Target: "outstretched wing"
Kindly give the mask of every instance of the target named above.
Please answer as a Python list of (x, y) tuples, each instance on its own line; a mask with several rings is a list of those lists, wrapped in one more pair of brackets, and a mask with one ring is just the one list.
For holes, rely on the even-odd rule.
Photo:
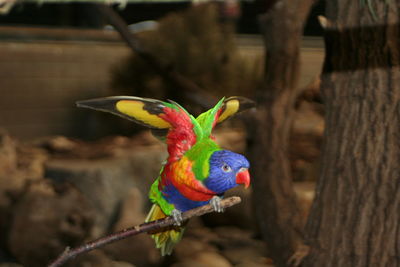
[(188, 150), (202, 137), (202, 129), (194, 118), (184, 109), (179, 105), (173, 102), (169, 103), (153, 99), (128, 96), (116, 96), (79, 101), (76, 106), (81, 107), (88, 108), (112, 113), (140, 124), (155, 129), (168, 130), (166, 141), (168, 146), (168, 151), (170, 155), (169, 160), (174, 161), (178, 159)]
[(211, 132), (215, 125), (242, 111), (250, 108), (255, 107), (255, 102), (247, 98), (235, 96), (224, 99), (224, 98), (219, 101), (215, 107), (199, 115), (196, 120), (198, 121), (203, 130), (204, 136), (211, 136)]

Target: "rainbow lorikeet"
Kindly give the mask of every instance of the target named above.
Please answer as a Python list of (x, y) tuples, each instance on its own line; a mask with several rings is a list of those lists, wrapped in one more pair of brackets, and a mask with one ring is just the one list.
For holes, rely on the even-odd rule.
[(180, 240), (184, 231), (181, 215), (182, 212), (210, 203), (216, 211), (222, 212), (220, 201), (224, 192), (242, 183), (248, 188), (250, 182), (249, 169), (249, 162), (244, 156), (230, 151), (221, 149), (216, 143), (212, 133), (214, 126), (242, 110), (254, 106), (252, 101), (242, 97), (233, 97), (220, 100), (215, 107), (203, 113), (196, 118), (191, 115), (182, 107), (173, 101), (166, 102), (145, 98), (121, 96), (101, 98), (76, 102), (78, 106), (112, 113), (134, 121), (140, 124), (156, 129), (167, 130), (166, 139), (169, 155), (158, 177), (152, 185), (149, 194), (150, 200), (154, 203), (145, 221), (157, 220), (172, 215), (176, 222), (174, 227), (152, 235), (162, 255), (168, 255), (172, 253), (173, 248)]

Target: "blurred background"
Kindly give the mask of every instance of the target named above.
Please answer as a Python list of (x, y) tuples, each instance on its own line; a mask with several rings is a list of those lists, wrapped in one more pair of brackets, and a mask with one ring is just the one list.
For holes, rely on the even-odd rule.
[[(3, 4), (0, 22), (0, 266), (45, 266), (68, 246), (75, 246), (109, 233), (142, 223), (150, 206), (147, 193), (166, 156), (166, 148), (145, 128), (111, 115), (76, 108), (74, 101), (113, 95), (130, 95), (176, 101), (196, 115), (213, 105), (223, 96), (241, 95), (256, 100), (256, 92), (264, 78), (265, 47), (260, 34), (258, 19), (268, 8), (269, 1), (243, 1), (228, 0), (213, 2), (130, 2), (125, 6), (116, 6), (112, 9), (128, 24), (128, 28), (142, 48), (163, 66), (164, 70), (178, 73), (198, 87), (186, 91), (172, 82), (167, 82), (156, 66), (143, 59), (141, 54), (131, 49), (109, 22), (109, 18), (91, 3), (78, 3), (14, 2), (8, 10)], [(265, 244), (261, 239), (253, 214), (251, 191), (238, 188), (228, 194), (240, 195), (243, 199), (241, 204), (229, 209), (223, 214), (213, 214), (194, 219), (190, 223), (183, 239), (171, 257), (161, 258), (152, 241), (146, 234), (121, 241), (77, 258), (68, 266), (274, 266)], [(322, 31), (316, 16), (324, 14), (324, 1), (316, 1), (306, 22), (300, 53), (302, 64), (299, 86), (305, 92), (298, 97), (291, 133), (289, 152), (292, 176), (305, 219), (313, 196), (313, 188), (319, 166), (318, 162), (323, 129), (323, 107), (319, 99), (319, 77), (324, 56)], [(246, 155), (247, 150), (246, 115), (242, 114), (216, 129), (217, 142), (223, 147)]]

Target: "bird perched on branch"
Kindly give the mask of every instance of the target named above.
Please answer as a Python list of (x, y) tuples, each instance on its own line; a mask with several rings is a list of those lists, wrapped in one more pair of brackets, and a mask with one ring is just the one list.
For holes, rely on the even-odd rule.
[(154, 203), (145, 221), (151, 221), (163, 218), (167, 216), (172, 216), (177, 224), (173, 227), (151, 235), (163, 256), (171, 254), (174, 246), (179, 242), (184, 231), (181, 213), (206, 204), (211, 204), (216, 212), (223, 212), (220, 202), (224, 192), (242, 183), (246, 188), (250, 185), (249, 162), (244, 156), (230, 151), (221, 149), (216, 143), (212, 133), (214, 126), (242, 110), (255, 106), (253, 101), (242, 97), (233, 97), (221, 100), (211, 109), (203, 113), (196, 118), (191, 115), (182, 107), (173, 101), (165, 102), (153, 99), (123, 96), (86, 100), (77, 102), (78, 107), (83, 107), (112, 113), (128, 119), (151, 128), (166, 131), (166, 141), (169, 154), (165, 164), (162, 168), (158, 177), (152, 185), (149, 194), (150, 200)]

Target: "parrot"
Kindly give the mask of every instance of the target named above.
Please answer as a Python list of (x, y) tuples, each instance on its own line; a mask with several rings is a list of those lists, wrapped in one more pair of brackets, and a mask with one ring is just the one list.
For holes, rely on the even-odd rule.
[(168, 152), (168, 156), (160, 171), (159, 175), (151, 186), (149, 193), (150, 200), (153, 204), (147, 216), (145, 222), (161, 219), (171, 215), (175, 222), (174, 226), (159, 232), (151, 234), (162, 256), (171, 254), (175, 245), (181, 240), (186, 225), (182, 224), (182, 213), (197, 207), (210, 204), (216, 212), (222, 212), (221, 202), (224, 192), (239, 185), (244, 185), (246, 189), (250, 185), (249, 162), (243, 155), (218, 147), (212, 132), (216, 124), (220, 123), (235, 114), (255, 106), (253, 101), (243, 97), (235, 97), (223, 98), (212, 108), (196, 117), (188, 113), (182, 106), (171, 100), (165, 102), (154, 99), (131, 96), (114, 96), (78, 101), (76, 106), (112, 113), (158, 131), (166, 132), (165, 140)]

